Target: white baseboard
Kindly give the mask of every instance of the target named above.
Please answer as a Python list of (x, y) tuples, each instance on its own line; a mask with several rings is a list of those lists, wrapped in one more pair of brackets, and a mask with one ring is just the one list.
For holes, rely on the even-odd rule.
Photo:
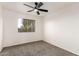
[(9, 44), (5, 46), (3, 44), (3, 48), (8, 47), (19, 45), (23, 44), (28, 43), (39, 41), (42, 41), (40, 40), (33, 40), (33, 41), (21, 42), (14, 44)]
[(67, 51), (79, 56), (79, 54), (75, 53), (72, 51), (68, 49), (64, 48), (59, 45), (53, 43), (46, 40), (42, 40), (50, 44), (58, 47)]

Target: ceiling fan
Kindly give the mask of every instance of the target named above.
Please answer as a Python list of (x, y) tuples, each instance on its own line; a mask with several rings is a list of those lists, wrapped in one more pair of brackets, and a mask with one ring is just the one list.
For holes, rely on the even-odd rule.
[(36, 15), (40, 15), (39, 11), (46, 12), (48, 12), (48, 10), (39, 8), (44, 5), (42, 2), (35, 2), (34, 5), (35, 3), (35, 7), (29, 6), (31, 5), (24, 4), (24, 5), (34, 9), (28, 11), (26, 12), (30, 12), (34, 11), (38, 14)]

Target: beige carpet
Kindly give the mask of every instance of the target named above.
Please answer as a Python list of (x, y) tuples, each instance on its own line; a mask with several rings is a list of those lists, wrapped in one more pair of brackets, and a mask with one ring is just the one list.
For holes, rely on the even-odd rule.
[(49, 44), (43, 41), (39, 41), (37, 42), (28, 43), (24, 44), (15, 46), (9, 47), (3, 49), (1, 53), (0, 51), (0, 56), (77, 56), (74, 54), (69, 52), (55, 46)]

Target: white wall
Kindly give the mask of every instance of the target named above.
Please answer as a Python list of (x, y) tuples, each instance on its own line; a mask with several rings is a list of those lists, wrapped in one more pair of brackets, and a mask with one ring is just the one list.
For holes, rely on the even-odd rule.
[(2, 46), (3, 34), (3, 24), (2, 13), (2, 6), (0, 6), (0, 52), (2, 50)]
[(77, 4), (74, 4), (71, 6), (67, 8), (63, 8), (63, 9), (58, 11), (57, 13), (53, 13), (49, 15), (46, 16), (44, 20), (45, 21), (44, 24), (44, 29), (45, 39), (43, 40), (47, 41), (47, 42), (60, 47), (71, 52), (79, 55), (79, 4), (75, 3)]
[(2, 50), (2, 46), (3, 34), (3, 22), (2, 11), (2, 6), (0, 6), (0, 52)]
[[(42, 17), (35, 16), (27, 14), (23, 14), (18, 12), (7, 9), (2, 10), (4, 11), (3, 15), (4, 23), (4, 34), (3, 47), (11, 46), (14, 45), (26, 43), (36, 41), (42, 40), (43, 36), (42, 31)], [(17, 22), (19, 18), (23, 18), (36, 20), (35, 23), (36, 21), (35, 27), (36, 25), (35, 32), (19, 33), (19, 31), (18, 33)]]

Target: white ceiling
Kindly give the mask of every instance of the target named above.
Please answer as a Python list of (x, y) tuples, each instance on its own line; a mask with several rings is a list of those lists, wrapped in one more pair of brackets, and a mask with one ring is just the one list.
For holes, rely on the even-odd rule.
[[(5, 3), (0, 3), (1, 4), (6, 8), (17, 11), (24, 13), (27, 13), (33, 15), (37, 15), (34, 11), (32, 12), (28, 12), (26, 11), (30, 10), (32, 9), (24, 5), (23, 4), (25, 3), (32, 6), (36, 6), (34, 4), (34, 2), (3, 2)], [(62, 2), (42, 2), (45, 4), (40, 8), (44, 9), (43, 8), (48, 10), (48, 13), (43, 12), (39, 12), (41, 13), (40, 16), (44, 16), (47, 15), (47, 14), (52, 12), (53, 13), (57, 10), (65, 6), (66, 5), (68, 5), (72, 3)]]

